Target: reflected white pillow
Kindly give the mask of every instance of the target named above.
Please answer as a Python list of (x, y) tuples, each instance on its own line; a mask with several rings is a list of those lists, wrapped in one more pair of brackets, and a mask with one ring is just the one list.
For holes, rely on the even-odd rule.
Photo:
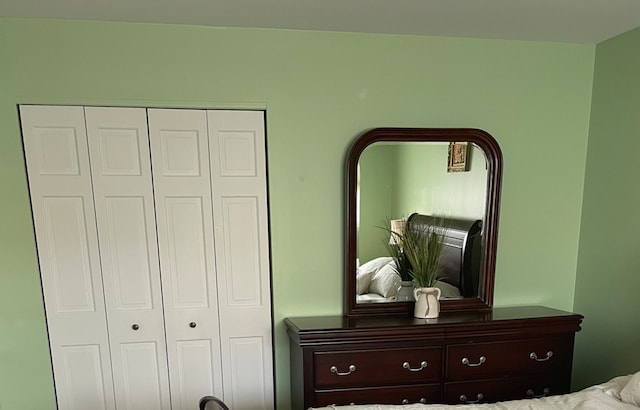
[(632, 377), (625, 387), (621, 390), (620, 395), (622, 401), (633, 405), (640, 406), (640, 372), (636, 372)]
[(361, 295), (369, 292), (369, 287), (372, 279), (376, 271), (361, 271), (359, 268), (356, 277), (356, 285), (357, 295)]
[(383, 267), (394, 260), (392, 257), (378, 257), (367, 262), (362, 265), (358, 268), (359, 272), (371, 272), (375, 273)]
[(436, 281), (435, 286), (435, 287), (440, 288), (441, 292), (441, 298), (451, 298), (460, 297), (461, 295), (460, 290), (456, 287), (452, 285), (445, 282), (440, 281)]
[(376, 293), (384, 297), (388, 297), (395, 296), (400, 282), (400, 277), (396, 272), (393, 261), (385, 265), (381, 268), (378, 271), (373, 277), (369, 286), (369, 293)]

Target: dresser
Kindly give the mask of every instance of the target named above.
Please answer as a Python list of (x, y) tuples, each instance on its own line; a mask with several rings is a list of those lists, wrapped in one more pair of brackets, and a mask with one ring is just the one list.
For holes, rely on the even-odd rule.
[(465, 403), (498, 401), (566, 393), (570, 388), (574, 339), (582, 320), (581, 315), (538, 306), (503, 307), (485, 311), (443, 312), (438, 319), (418, 319), (407, 316), (354, 317), (342, 316), (302, 317), (285, 319), (290, 339), (292, 408), (296, 410), (333, 404)]

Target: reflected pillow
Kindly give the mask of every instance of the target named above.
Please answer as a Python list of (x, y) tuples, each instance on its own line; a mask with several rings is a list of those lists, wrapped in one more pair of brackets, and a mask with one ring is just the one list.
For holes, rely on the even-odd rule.
[(378, 257), (367, 262), (362, 265), (358, 268), (359, 272), (371, 272), (375, 273), (381, 268), (386, 265), (394, 259), (391, 257)]
[(358, 268), (356, 278), (356, 287), (357, 295), (361, 295), (369, 292), (369, 287), (372, 279), (376, 271), (362, 271)]
[(440, 281), (436, 281), (435, 285), (433, 285), (441, 290), (441, 298), (452, 298), (461, 297), (461, 295), (460, 290), (456, 287), (452, 285), (445, 282)]
[(400, 277), (396, 272), (394, 263), (391, 261), (379, 269), (373, 277), (369, 286), (369, 293), (376, 293), (386, 298), (396, 296), (397, 291), (400, 281)]

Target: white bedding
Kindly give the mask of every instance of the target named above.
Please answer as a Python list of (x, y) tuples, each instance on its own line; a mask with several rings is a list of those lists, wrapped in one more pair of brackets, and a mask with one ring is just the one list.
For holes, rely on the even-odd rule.
[(574, 409), (595, 410), (640, 410), (640, 372), (633, 375), (621, 376), (602, 384), (596, 385), (574, 393), (535, 399), (517, 400), (494, 403), (482, 404), (450, 405), (436, 404), (374, 405), (329, 406), (315, 409), (317, 410), (438, 410), (461, 409), (470, 410), (538, 410)]
[[(372, 303), (396, 301), (396, 293), (400, 283), (400, 278), (395, 267), (395, 263), (391, 257), (378, 257), (368, 262), (357, 268), (356, 279), (357, 303)], [(435, 286), (441, 289), (441, 299), (461, 297), (460, 290), (456, 287), (445, 282), (437, 281)]]

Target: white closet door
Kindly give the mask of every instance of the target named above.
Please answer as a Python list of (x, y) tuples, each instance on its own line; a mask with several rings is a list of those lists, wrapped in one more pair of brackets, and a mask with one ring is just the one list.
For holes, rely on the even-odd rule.
[(214, 248), (211, 191), (206, 110), (184, 110), (150, 109), (148, 113), (152, 156), (160, 257), (162, 276), (164, 307), (170, 375), (172, 410), (190, 410), (195, 408), (200, 398), (208, 394), (223, 397)]
[(107, 314), (117, 406), (118, 410), (148, 410), (170, 409), (170, 401), (159, 267), (146, 110), (138, 108), (108, 108), (86, 107), (85, 111), (93, 182)]
[(264, 122), (264, 113), (260, 111), (216, 111), (207, 112), (209, 133), (215, 228), (215, 245), (218, 280), (224, 385), (224, 398), (234, 410), (260, 410), (273, 408), (273, 376), (268, 227), (266, 164)]
[(99, 255), (83, 109), (78, 107), (21, 106), (20, 111), (32, 206), (44, 296), (51, 353), (54, 370), (56, 394), (59, 408), (64, 410), (115, 409), (112, 375), (111, 371)]

